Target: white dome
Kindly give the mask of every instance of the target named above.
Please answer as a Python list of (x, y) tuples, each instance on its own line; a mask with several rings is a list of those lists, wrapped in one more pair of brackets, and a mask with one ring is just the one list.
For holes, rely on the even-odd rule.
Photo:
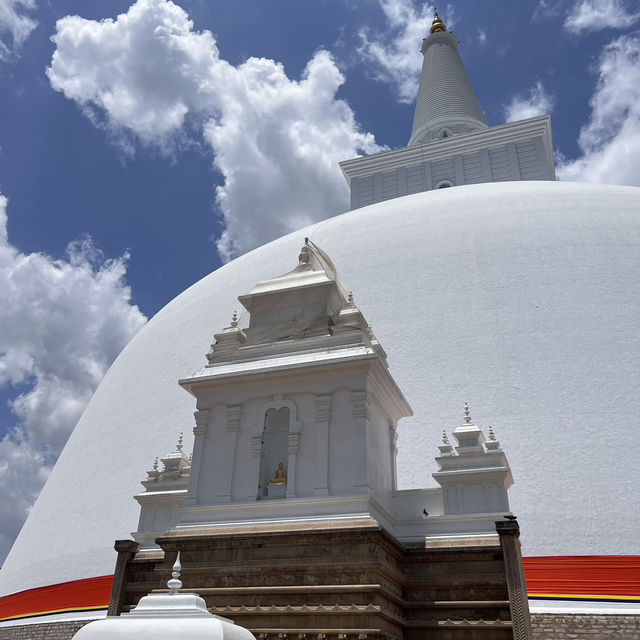
[(0, 595), (33, 587), (113, 573), (116, 556), (112, 543), (136, 530), (139, 505), (132, 499), (154, 458), (171, 451), (181, 430), (191, 437), (195, 402), (176, 382), (202, 366), (214, 332), (228, 325), (238, 300), (260, 280), (293, 269), (305, 235), (328, 253), (387, 353), (392, 372), (416, 414), (400, 423), (398, 471), (400, 487), (433, 486), (434, 458), (443, 427), (449, 430), (461, 422), (464, 401), (470, 404), (473, 420), (485, 429), (492, 425), (509, 459), (516, 483), (509, 493), (513, 511), (520, 517), (524, 555), (605, 555), (638, 553), (640, 457), (636, 412), (640, 373), (640, 188), (561, 183), (517, 182), (474, 185), (416, 194), (353, 211), (272, 242), (228, 264), (194, 285), (161, 310), (123, 351), (103, 380), (70, 438), (1, 571)]

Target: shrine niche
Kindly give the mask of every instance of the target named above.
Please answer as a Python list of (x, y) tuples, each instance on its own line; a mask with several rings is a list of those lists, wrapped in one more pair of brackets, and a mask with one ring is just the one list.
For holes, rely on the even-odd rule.
[(272, 408), (265, 411), (261, 455), (258, 494), (258, 498), (284, 498), (287, 490), (287, 473), (286, 466), (288, 455), (288, 445), (290, 414), (290, 409), (286, 406), (279, 409)]

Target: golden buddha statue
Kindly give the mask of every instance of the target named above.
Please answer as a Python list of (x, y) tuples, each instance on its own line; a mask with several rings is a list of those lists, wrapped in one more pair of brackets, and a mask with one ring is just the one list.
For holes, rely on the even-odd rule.
[(268, 486), (282, 486), (287, 484), (287, 475), (286, 471), (282, 462), (280, 462), (273, 478), (269, 481)]

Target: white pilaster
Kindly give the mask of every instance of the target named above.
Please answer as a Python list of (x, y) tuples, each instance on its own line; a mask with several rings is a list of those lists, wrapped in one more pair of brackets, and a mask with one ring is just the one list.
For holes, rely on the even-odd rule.
[(236, 459), (236, 455), (237, 435), (240, 429), (240, 422), (242, 411), (242, 405), (229, 405), (226, 410), (226, 420), (225, 431), (228, 435), (226, 439), (226, 448), (228, 455), (224, 457), (222, 463), (223, 471), (219, 476), (224, 480), (216, 496), (218, 502), (224, 503), (228, 503), (232, 501), (232, 490)]
[(315, 407), (316, 405), (316, 422), (315, 426), (316, 436), (316, 485), (314, 489), (314, 495), (329, 495), (328, 476), (329, 450), (329, 424), (331, 416), (331, 395), (316, 396)]
[(360, 446), (357, 450), (358, 457), (354, 461), (354, 466), (356, 469), (354, 488), (357, 492), (369, 492), (371, 488), (369, 484), (367, 470), (367, 434), (366, 432), (370, 418), (370, 398), (368, 390), (359, 390), (351, 393), (352, 409), (352, 417), (356, 426), (356, 432)]
[(210, 410), (199, 410), (193, 413), (197, 425), (193, 428), (194, 438), (194, 444), (191, 467), (189, 487), (185, 501), (185, 506), (190, 506), (197, 503), (198, 493), (198, 481), (200, 474), (200, 470), (202, 459), (205, 438), (207, 433), (210, 414)]

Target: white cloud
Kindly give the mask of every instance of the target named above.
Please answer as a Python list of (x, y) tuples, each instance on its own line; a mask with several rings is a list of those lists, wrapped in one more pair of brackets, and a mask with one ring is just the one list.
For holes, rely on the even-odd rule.
[(218, 248), (223, 258), (228, 259), (273, 238), (345, 210), (348, 205), (348, 189), (337, 165), (338, 160), (352, 157), (361, 150), (370, 153), (380, 150), (372, 135), (361, 133), (350, 108), (344, 101), (335, 99), (335, 94), (344, 79), (327, 51), (318, 51), (308, 64), (301, 80), (297, 82), (287, 79), (283, 67), (270, 60), (252, 58), (236, 69), (239, 81), (219, 96), (222, 116), (207, 123), (204, 135), (214, 150), (216, 166), (225, 178), (224, 185), (217, 189), (216, 198), (227, 226), (218, 243)]
[(220, 254), (226, 260), (294, 229), (344, 211), (348, 206), (348, 190), (337, 164), (340, 160), (380, 150), (372, 135), (361, 131), (348, 104), (335, 96), (344, 79), (330, 54), (322, 50), (315, 53), (300, 80), (289, 79), (282, 65), (268, 59), (251, 58), (236, 67), (221, 58), (213, 35), (207, 31), (197, 32), (185, 11), (168, 0), (139, 0), (123, 15), (99, 22), (70, 15), (58, 21), (54, 41), (56, 48), (48, 74), (52, 87), (78, 103), (95, 123), (169, 150), (189, 135), (205, 140), (214, 153), (214, 163), (225, 183), (216, 190), (216, 201), (226, 228), (217, 243)]
[(539, 80), (528, 92), (514, 96), (510, 102), (503, 109), (506, 122), (512, 122), (542, 115), (548, 114), (552, 111), (554, 103), (553, 96), (547, 92)]
[(3, 0), (0, 3), (0, 61), (7, 61), (17, 54), (24, 42), (37, 25), (37, 21), (24, 12), (31, 11), (36, 8), (35, 0)]
[(541, 22), (561, 15), (565, 10), (563, 0), (539, 0), (539, 1), (532, 15), (532, 22)]
[(56, 260), (41, 253), (23, 254), (10, 244), (7, 235), (6, 198), (0, 194), (0, 290), (2, 297), (0, 308), (0, 386), (10, 391), (12, 385), (20, 384), (20, 393), (9, 403), (16, 420), (0, 443), (0, 484), (3, 488), (3, 499), (0, 503), (0, 560), (6, 554), (42, 484), (93, 391), (114, 358), (146, 320), (137, 307), (130, 304), (130, 291), (124, 282), (127, 255), (113, 260), (105, 260), (88, 238), (69, 244), (67, 260)]
[(47, 74), (52, 87), (78, 103), (97, 122), (106, 113), (107, 124), (116, 130), (129, 129), (144, 143), (164, 143), (180, 132), (189, 114), (216, 111), (212, 98), (226, 82), (232, 67), (220, 60), (213, 36), (207, 31), (196, 33), (185, 11), (173, 3), (162, 0), (139, 0), (125, 13), (112, 20), (93, 21), (76, 16), (68, 16), (58, 20), (52, 41), (57, 45)]
[(600, 182), (640, 186), (640, 33), (619, 37), (604, 48), (598, 63), (598, 83), (590, 101), (591, 113), (589, 120), (581, 130), (578, 143), (582, 153), (579, 158), (571, 160), (562, 157), (556, 174), (562, 179), (589, 182)]
[(625, 28), (630, 26), (640, 18), (640, 12), (633, 13), (626, 7), (623, 0), (578, 0), (571, 9), (565, 20), (564, 26), (569, 32), (577, 34), (584, 32), (600, 30), (606, 28)]
[[(429, 33), (435, 10), (432, 4), (420, 4), (417, 8), (413, 0), (378, 0), (386, 18), (388, 27), (383, 33), (372, 34), (369, 28), (362, 28), (359, 34), (361, 41), (359, 52), (368, 63), (372, 65), (375, 77), (394, 86), (398, 93), (398, 101), (406, 103), (412, 102), (416, 96), (423, 58), (420, 52), (421, 42)], [(453, 23), (453, 15), (451, 7), (447, 7), (447, 13), (440, 15), (449, 29)]]
[(478, 31), (478, 40), (479, 44), (483, 45), (486, 43), (487, 37), (486, 30), (479, 28)]

